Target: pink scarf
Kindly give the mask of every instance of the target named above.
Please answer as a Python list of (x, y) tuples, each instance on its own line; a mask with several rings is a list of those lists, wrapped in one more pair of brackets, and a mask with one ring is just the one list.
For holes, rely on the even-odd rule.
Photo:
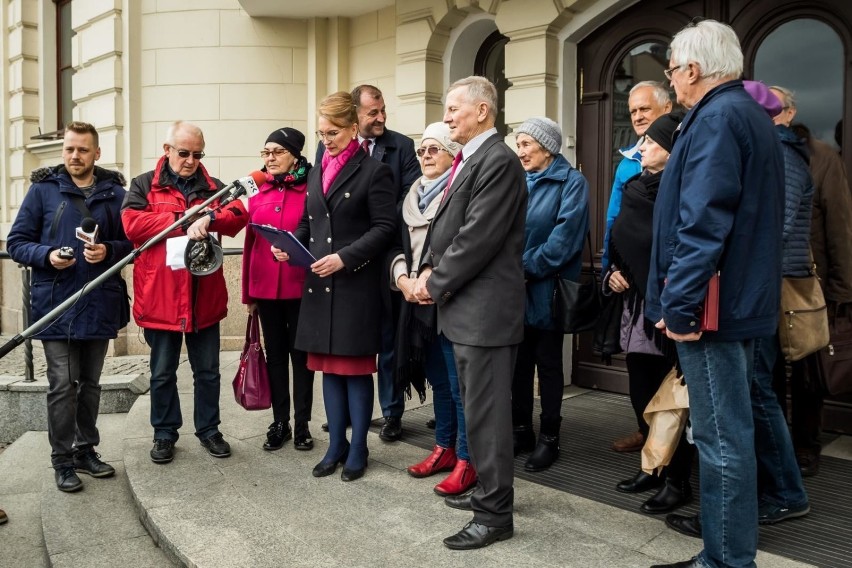
[(358, 150), (360, 147), (356, 139), (353, 139), (348, 146), (335, 156), (331, 156), (327, 150), (324, 152), (321, 163), (323, 191), (324, 195), (328, 193), (329, 189), (344, 166)]

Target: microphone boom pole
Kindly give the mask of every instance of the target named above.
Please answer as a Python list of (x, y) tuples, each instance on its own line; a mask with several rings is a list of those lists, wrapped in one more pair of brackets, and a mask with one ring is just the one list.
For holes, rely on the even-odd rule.
[[(199, 205), (187, 210), (184, 215), (158, 234), (152, 237), (135, 249), (109, 269), (91, 281), (86, 283), (83, 287), (52, 310), (19, 334), (17, 334), (0, 347), (0, 359), (19, 346), (27, 339), (35, 335), (50, 324), (81, 298), (93, 290), (136, 258), (147, 249), (161, 241), (171, 232), (194, 216), (205, 207), (237, 188), (234, 192), (235, 198), (245, 193), (246, 190), (238, 180), (230, 185), (223, 188)], [(29, 309), (28, 305), (23, 308)]]

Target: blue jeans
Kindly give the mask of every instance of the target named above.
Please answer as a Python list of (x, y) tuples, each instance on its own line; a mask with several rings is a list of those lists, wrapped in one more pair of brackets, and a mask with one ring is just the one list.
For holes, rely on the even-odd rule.
[(458, 458), (469, 462), (464, 416), (459, 388), (452, 343), (441, 334), (429, 345), (425, 361), (425, 373), (433, 391), (433, 400), (436, 426), (435, 431), (436, 444), (446, 448), (454, 447)]
[(758, 537), (758, 513), (754, 423), (750, 394), (754, 375), (754, 341), (714, 342), (703, 338), (697, 341), (677, 343), (677, 351), (688, 389), (694, 441), (699, 452), (702, 530), (704, 549), (699, 555), (699, 560), (710, 567), (754, 568)]
[(193, 373), (194, 399), (194, 423), (196, 437), (204, 439), (218, 432), (220, 422), (219, 411), (220, 378), (219, 367), (220, 344), (219, 323), (198, 331), (185, 333), (151, 329), (144, 329), (145, 342), (151, 347), (150, 369), (151, 423), (154, 429), (154, 439), (166, 439), (175, 441), (179, 438), (178, 430), (183, 425), (177, 385), (177, 369), (179, 364), (181, 346), (185, 336), (189, 361)]
[(780, 354), (777, 336), (755, 339), (754, 378), (751, 389), (751, 399), (755, 430), (755, 444), (758, 472), (758, 488), (760, 501), (784, 507), (794, 507), (806, 505), (808, 500), (803, 484), (785, 417), (772, 386), (773, 369)]
[(384, 307), (381, 322), (381, 350), (378, 356), (377, 378), (379, 403), (384, 417), (401, 417), (405, 408), (404, 394), (401, 390), (397, 393), (394, 386), (394, 372), (393, 365), (395, 345), (395, 327), (392, 314), (384, 312)]

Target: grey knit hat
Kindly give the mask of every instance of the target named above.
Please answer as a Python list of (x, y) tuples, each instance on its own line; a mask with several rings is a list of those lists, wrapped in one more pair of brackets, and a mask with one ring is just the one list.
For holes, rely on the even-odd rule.
[(515, 132), (516, 136), (523, 133), (528, 135), (534, 139), (546, 150), (554, 155), (561, 154), (562, 138), (561, 130), (558, 124), (549, 118), (543, 117), (534, 117), (526, 120), (521, 125)]

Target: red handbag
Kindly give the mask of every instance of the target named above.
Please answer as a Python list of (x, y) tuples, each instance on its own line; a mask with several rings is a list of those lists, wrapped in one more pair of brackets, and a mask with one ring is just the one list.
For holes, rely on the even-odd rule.
[(246, 331), (246, 338), (238, 369), (233, 381), (233, 386), (235, 398), (238, 404), (247, 410), (264, 410), (271, 407), (271, 395), (270, 384), (266, 362), (260, 342), (259, 319), (255, 312), (249, 315)]

